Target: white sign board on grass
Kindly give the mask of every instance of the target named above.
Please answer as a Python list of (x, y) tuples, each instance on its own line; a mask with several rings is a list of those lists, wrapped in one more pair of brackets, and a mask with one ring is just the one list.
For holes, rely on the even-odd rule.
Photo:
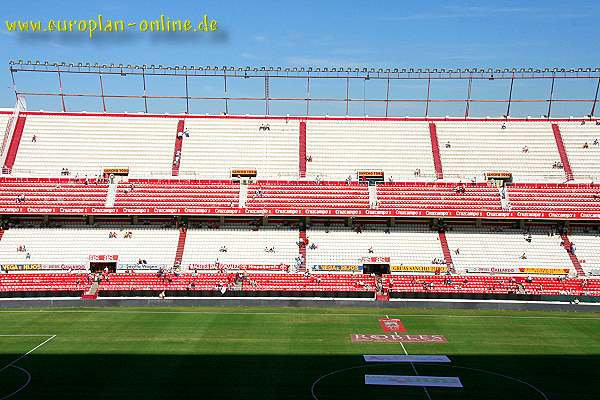
[(429, 362), (450, 363), (450, 359), (444, 355), (364, 355), (365, 362), (379, 362), (384, 363), (389, 362), (391, 363), (396, 362), (400, 363), (404, 362), (413, 363), (425, 362), (425, 363)]
[(365, 384), (370, 385), (401, 386), (435, 387), (449, 387), (462, 388), (463, 386), (459, 378), (457, 377), (422, 376), (387, 375), (365, 375)]

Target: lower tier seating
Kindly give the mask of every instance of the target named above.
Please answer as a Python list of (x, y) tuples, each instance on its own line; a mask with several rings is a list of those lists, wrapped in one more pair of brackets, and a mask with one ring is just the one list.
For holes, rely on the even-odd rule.
[(392, 292), (427, 293), (453, 293), (476, 294), (508, 294), (541, 295), (553, 296), (558, 295), (567, 295), (580, 296), (585, 295), (600, 296), (600, 279), (570, 279), (547, 277), (519, 277), (497, 276), (438, 276), (406, 275), (400, 276), (387, 274), (384, 278), (384, 286)]
[(8, 274), (0, 274), (0, 292), (82, 292), (87, 291), (91, 285), (91, 281), (87, 279), (88, 274), (78, 273), (69, 274), (61, 273), (12, 273)]

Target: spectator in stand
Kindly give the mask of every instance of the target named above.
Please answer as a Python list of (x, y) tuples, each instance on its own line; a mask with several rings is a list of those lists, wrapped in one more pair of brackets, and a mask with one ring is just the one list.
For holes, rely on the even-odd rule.
[(352, 178), (350, 174), (346, 179), (346, 184), (350, 185), (351, 181), (352, 183)]
[(226, 246), (224, 245), (218, 250), (221, 252), (227, 252), (228, 250)]
[(522, 152), (524, 153), (528, 153), (529, 150), (527, 145), (526, 145), (522, 148)]
[(445, 145), (446, 148), (451, 148), (451, 144), (449, 140)]
[(35, 134), (33, 134), (31, 142), (32, 141), (34, 143), (38, 142), (37, 141), (37, 138)]
[(456, 255), (460, 255), (460, 249), (458, 248), (456, 248), (455, 253)]
[(420, 168), (416, 168), (414, 172), (414, 176), (417, 177), (418, 177), (421, 175), (421, 171)]
[(588, 143), (586, 141), (583, 145), (584, 150), (585, 149), (588, 149), (589, 147)]
[(306, 161), (308, 162), (312, 162), (312, 156), (310, 155), (306, 157)]
[(372, 246), (370, 248), (369, 246), (368, 252), (370, 253), (374, 253), (374, 250)]
[(523, 260), (527, 259), (526, 253), (524, 252), (521, 256), (520, 258)]
[[(596, 146), (600, 145), (600, 143), (597, 138), (596, 138), (593, 143), (594, 146)], [(600, 121), (598, 121), (597, 120), (597, 125), (600, 125), (600, 123), (599, 123)]]

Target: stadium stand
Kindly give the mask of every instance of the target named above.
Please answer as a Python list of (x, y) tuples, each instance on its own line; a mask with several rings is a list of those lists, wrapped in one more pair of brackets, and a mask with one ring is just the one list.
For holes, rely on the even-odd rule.
[(563, 274), (572, 269), (571, 261), (564, 250), (560, 245), (561, 239), (560, 235), (551, 233), (550, 228), (532, 228), (527, 232), (519, 230), (496, 226), (476, 228), (472, 228), (461, 226), (453, 226), (446, 236), (453, 258), (454, 266), (458, 273), (466, 273), (491, 272), (495, 269), (496, 273), (519, 273), (521, 268), (524, 273), (530, 270), (533, 275), (538, 268), (546, 271), (543, 272)]
[(53, 178), (20, 178), (0, 177), (0, 206), (12, 206), (16, 205), (29, 206), (104, 206), (107, 195), (108, 185), (94, 180), (90, 180), (86, 183), (85, 179), (80, 180)]
[(186, 178), (193, 177), (201, 179), (230, 179), (232, 169), (256, 169), (259, 179), (273, 178), (278, 179), (298, 179), (298, 145), (299, 125), (297, 121), (289, 120), (269, 120), (236, 118), (220, 119), (214, 119), (190, 118), (185, 121), (185, 127), (190, 136), (184, 136), (179, 175)]
[(233, 225), (216, 229), (188, 229), (185, 248), (181, 264), (184, 269), (195, 270), (231, 270), (235, 269), (246, 270), (277, 270), (286, 271), (296, 266), (295, 259), (299, 256), (297, 231), (290, 229), (281, 229), (265, 227), (257, 228)]
[(555, 163), (561, 161), (550, 123), (544, 122), (487, 122), (469, 121), (451, 122), (441, 121), (436, 123), (445, 178), (454, 179), (471, 180), (472, 178), (483, 179), (484, 173), (491, 171), (511, 171), (516, 182), (561, 182), (565, 180), (565, 171), (561, 168), (554, 168)]
[(165, 180), (145, 179), (131, 179), (126, 182), (122, 182), (118, 184), (114, 206), (137, 207), (141, 206), (150, 207), (206, 207), (229, 208), (238, 206), (240, 185), (229, 181), (216, 180), (210, 181), (163, 179)]
[[(159, 265), (165, 268), (173, 266), (176, 250), (178, 235), (178, 231), (174, 229), (158, 229), (120, 226), (101, 228), (89, 228), (85, 227), (71, 228), (14, 228), (6, 230), (0, 242), (0, 264), (19, 264), (38, 265), (47, 270), (89, 269), (90, 256), (117, 256), (118, 263), (124, 269), (128, 266), (134, 269), (145, 269), (145, 265), (138, 265), (139, 259), (146, 260), (147, 265)], [(115, 233), (115, 237), (109, 237), (111, 233)], [(125, 237), (128, 232), (132, 233), (129, 237)], [(19, 251), (20, 246), (25, 250)]]
[[(118, 273), (104, 274), (98, 287), (100, 296), (155, 296), (162, 290), (173, 296), (218, 295), (224, 291), (252, 296), (299, 295), (365, 297), (390, 290), (393, 295), (458, 294), (556, 296), (600, 295), (599, 269), (597, 224), (600, 212), (598, 125), (591, 121), (491, 120), (402, 120), (323, 118), (289, 118), (170, 115), (164, 116), (21, 112), (22, 136), (14, 136), (8, 169), (0, 179), (0, 264), (7, 273), (0, 275), (0, 296), (88, 295), (92, 279), (87, 275), (92, 261), (106, 257), (115, 262)], [(357, 171), (383, 172), (386, 177), (374, 185), (357, 181)], [(484, 174), (497, 171), (513, 174), (504, 190), (498, 182), (484, 182)], [(386, 264), (391, 273), (380, 278), (363, 272), (368, 263)], [(233, 179), (232, 170), (256, 170), (256, 178)], [(108, 179), (105, 168), (127, 170)], [(7, 124), (8, 114), (0, 114), (0, 124)]]
[(377, 186), (379, 208), (384, 209), (390, 208), (399, 209), (426, 209), (433, 210), (444, 209), (467, 210), (502, 210), (501, 200), (498, 188), (481, 183), (474, 185), (470, 184), (460, 185), (453, 183), (426, 183), (405, 182), (401, 183), (387, 183)]
[(585, 123), (572, 121), (574, 122), (562, 122), (558, 124), (560, 128), (565, 148), (569, 158), (575, 180), (582, 181), (588, 181), (600, 182), (600, 125), (597, 125), (592, 122)]
[(248, 189), (246, 207), (251, 208), (334, 208), (338, 209), (349, 208), (369, 208), (369, 195), (368, 188), (365, 184), (337, 182), (322, 182), (316, 183), (312, 182), (270, 181), (252, 183)]
[(102, 173), (104, 167), (128, 167), (130, 176), (136, 177), (158, 175), (171, 176), (172, 164), (173, 137), (177, 126), (177, 119), (170, 118), (101, 116), (63, 115), (28, 113), (22, 138), (13, 168), (13, 174), (20, 176), (60, 176), (62, 169), (67, 167), (71, 176), (94, 177)]
[(55, 296), (73, 296), (78, 297), (88, 290), (91, 285), (87, 278), (88, 274), (78, 273), (69, 274), (59, 273), (24, 273), (22, 274), (0, 274), (0, 297), (36, 297), (48, 293)]
[(306, 234), (309, 244), (307, 248), (307, 266), (316, 271), (323, 270), (323, 266), (361, 266), (363, 257), (389, 257), (391, 266), (435, 266), (433, 260), (443, 260), (444, 256), (436, 232), (431, 231), (427, 225), (406, 225), (390, 228), (373, 227), (367, 225), (358, 229), (345, 228), (340, 226), (332, 226), (328, 228), (308, 229)]
[[(307, 164), (307, 176), (314, 179), (317, 175), (326, 180), (344, 180), (349, 176), (355, 177), (358, 170), (377, 171), (384, 171), (387, 177), (397, 180), (431, 180), (436, 178), (427, 122), (419, 122), (345, 121), (307, 121), (307, 156), (310, 161)], [(414, 173), (420, 169), (419, 175)]]
[(507, 189), (507, 197), (512, 210), (543, 211), (561, 212), (588, 211), (592, 211), (596, 212), (600, 211), (600, 187), (596, 185), (592, 186), (587, 184), (514, 184)]
[(574, 253), (580, 262), (584, 273), (596, 272), (596, 273), (600, 272), (600, 253), (598, 249), (600, 246), (600, 235), (597, 231), (593, 233), (589, 229), (581, 228), (574, 228), (572, 232), (569, 235), (570, 242), (575, 245), (575, 249)]

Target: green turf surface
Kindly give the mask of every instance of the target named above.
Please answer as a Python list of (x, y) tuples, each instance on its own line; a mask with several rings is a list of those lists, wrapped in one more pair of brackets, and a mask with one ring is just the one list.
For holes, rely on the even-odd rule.
[[(600, 397), (600, 314), (425, 310), (288, 308), (160, 308), (49, 309), (45, 310), (0, 310), (0, 335), (48, 334), (57, 336), (14, 364), (22, 369), (6, 366), (50, 337), (0, 336), (0, 400), (23, 386), (31, 375), (30, 383), (10, 399), (312, 399), (311, 387), (318, 378), (335, 371), (342, 370), (320, 380), (313, 389), (320, 400), (388, 399), (429, 400), (423, 388), (364, 386), (364, 373), (414, 375), (410, 364), (365, 365), (362, 354), (404, 354), (400, 344), (350, 343), (350, 333), (382, 333), (377, 319), (386, 315), (401, 319), (411, 334), (443, 334), (449, 341), (444, 344), (405, 344), (408, 354), (447, 354), (453, 362), (449, 365), (415, 364), (419, 375), (459, 376), (465, 388), (430, 388), (430, 399), (509, 399), (592, 400)], [(543, 395), (528, 385), (538, 388)]]

